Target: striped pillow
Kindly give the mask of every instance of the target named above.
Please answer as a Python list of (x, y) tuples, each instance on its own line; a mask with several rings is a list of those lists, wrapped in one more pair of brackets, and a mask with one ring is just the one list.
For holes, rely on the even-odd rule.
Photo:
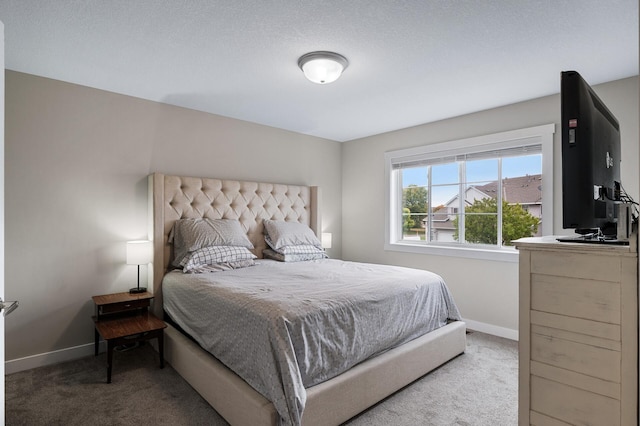
[(269, 235), (265, 235), (265, 241), (268, 246), (274, 251), (278, 253), (285, 254), (309, 254), (326, 253), (323, 249), (319, 248), (314, 245), (305, 244), (284, 246), (280, 248), (276, 248)]
[(238, 262), (240, 261), (253, 260), (257, 257), (245, 247), (231, 246), (209, 246), (197, 250), (191, 253), (182, 260), (180, 265), (185, 273), (205, 265), (213, 265), (223, 263)]
[(279, 261), (284, 262), (295, 262), (317, 260), (328, 258), (325, 252), (315, 253), (282, 254), (270, 249), (266, 249), (262, 252), (265, 258)]

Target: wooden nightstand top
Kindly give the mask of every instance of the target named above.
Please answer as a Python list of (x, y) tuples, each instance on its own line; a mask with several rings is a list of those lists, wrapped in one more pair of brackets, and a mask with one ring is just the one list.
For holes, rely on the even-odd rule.
[(103, 295), (92, 296), (94, 303), (99, 306), (110, 304), (127, 302), (141, 300), (151, 299), (154, 297), (152, 293), (147, 292), (135, 294), (132, 294), (128, 292), (124, 292), (120, 293), (116, 293)]

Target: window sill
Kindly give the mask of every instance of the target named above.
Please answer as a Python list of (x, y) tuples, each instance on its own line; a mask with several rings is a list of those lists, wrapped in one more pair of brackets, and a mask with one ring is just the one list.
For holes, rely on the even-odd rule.
[(386, 243), (384, 249), (388, 251), (392, 251), (414, 253), (453, 257), (514, 263), (518, 263), (519, 253), (515, 248), (508, 248), (496, 249), (466, 246), (466, 247), (459, 246), (415, 244), (415, 243), (400, 242), (396, 243)]

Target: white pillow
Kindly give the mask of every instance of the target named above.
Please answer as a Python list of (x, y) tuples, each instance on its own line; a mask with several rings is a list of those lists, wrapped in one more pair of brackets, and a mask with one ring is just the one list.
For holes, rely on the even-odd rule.
[(282, 221), (264, 220), (264, 224), (265, 230), (273, 244), (272, 248), (278, 250), (285, 246), (308, 245), (312, 245), (322, 249), (322, 244), (313, 232), (307, 225), (297, 222), (288, 222)]

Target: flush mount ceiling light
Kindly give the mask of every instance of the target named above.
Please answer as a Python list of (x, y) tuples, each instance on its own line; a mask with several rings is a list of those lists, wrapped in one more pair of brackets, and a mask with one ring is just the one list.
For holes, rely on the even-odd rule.
[(298, 65), (308, 80), (318, 84), (325, 84), (330, 83), (338, 79), (342, 73), (348, 66), (348, 60), (343, 56), (334, 52), (320, 51), (308, 53), (300, 57), (298, 61)]

